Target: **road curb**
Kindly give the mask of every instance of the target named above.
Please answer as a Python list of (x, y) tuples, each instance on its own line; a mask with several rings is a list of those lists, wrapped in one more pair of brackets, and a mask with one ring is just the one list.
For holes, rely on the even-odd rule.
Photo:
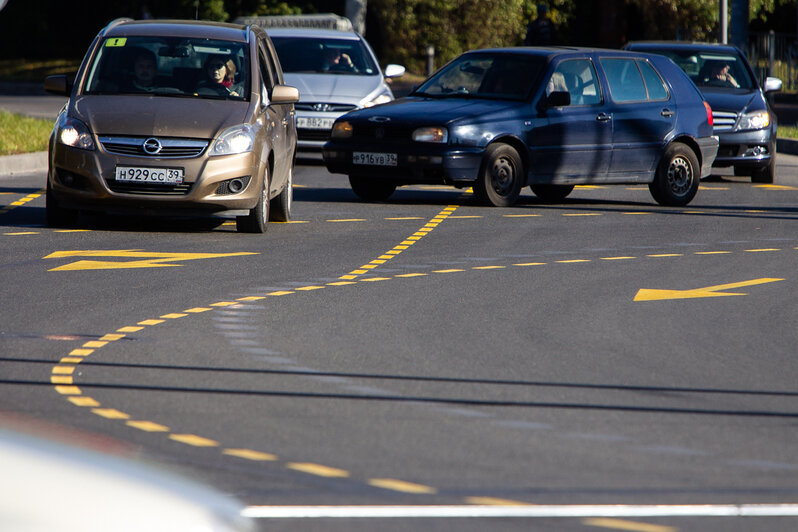
[(47, 152), (45, 151), (30, 153), (5, 156), (0, 157), (0, 179), (9, 176), (16, 174), (27, 173), (46, 170), (48, 166)]
[(783, 153), (793, 155), (798, 155), (798, 139), (777, 138), (777, 153)]

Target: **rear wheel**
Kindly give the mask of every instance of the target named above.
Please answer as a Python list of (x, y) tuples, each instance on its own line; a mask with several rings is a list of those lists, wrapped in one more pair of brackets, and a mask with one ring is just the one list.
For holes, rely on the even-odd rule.
[(574, 185), (556, 185), (542, 184), (540, 185), (531, 185), (530, 188), (536, 196), (544, 202), (553, 203), (559, 202), (566, 198), (574, 189)]
[(288, 177), (285, 187), (281, 193), (271, 201), (270, 220), (281, 222), (290, 222), (293, 199), (293, 168), (289, 168)]
[(684, 144), (676, 142), (670, 145), (666, 150), (658, 166), (654, 180), (649, 186), (650, 192), (657, 203), (667, 206), (683, 206), (689, 203), (697, 193), (700, 180), (700, 169), (697, 157), (691, 149)]
[(253, 233), (264, 233), (268, 227), (270, 202), (268, 198), (268, 194), (269, 174), (267, 169), (264, 175), (258, 200), (255, 206), (249, 211), (248, 215), (236, 217), (236, 226), (238, 232)]
[(368, 201), (385, 201), (393, 194), (396, 189), (396, 184), (388, 182), (381, 181), (359, 176), (351, 176), (350, 174), (349, 179), (350, 185), (354, 193), (361, 199)]
[(525, 170), (520, 157), (514, 148), (506, 144), (498, 144), (488, 145), (483, 162), (481, 172), (473, 187), (474, 193), (480, 202), (499, 207), (508, 207), (516, 203), (524, 183)]
[(72, 227), (77, 224), (78, 210), (69, 209), (62, 207), (54, 195), (48, 182), (46, 190), (46, 222), (49, 227)]

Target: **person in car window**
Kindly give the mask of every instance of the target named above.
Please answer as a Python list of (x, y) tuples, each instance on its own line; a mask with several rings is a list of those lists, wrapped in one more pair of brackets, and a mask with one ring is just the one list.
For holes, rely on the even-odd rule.
[(327, 71), (337, 71), (350, 72), (355, 70), (355, 68), (351, 58), (348, 54), (342, 52), (341, 48), (330, 48), (332, 47), (324, 49), (324, 62), (322, 70)]
[(707, 76), (702, 76), (704, 84), (725, 87), (731, 87), (735, 88), (739, 87), (739, 83), (735, 79), (730, 73), (730, 66), (727, 62), (721, 61), (713, 61), (709, 66), (709, 71)]
[(130, 83), (128, 89), (137, 92), (151, 92), (157, 88), (155, 81), (157, 72), (157, 61), (154, 53), (148, 50), (141, 50), (136, 55), (133, 62), (133, 70), (134, 76)]
[(209, 55), (206, 59), (204, 65), (204, 70), (206, 75), (206, 79), (200, 82), (197, 88), (197, 92), (206, 92), (209, 90), (216, 93), (221, 96), (239, 96), (238, 89), (234, 84), (235, 71), (230, 71), (228, 64), (232, 59), (222, 55)]

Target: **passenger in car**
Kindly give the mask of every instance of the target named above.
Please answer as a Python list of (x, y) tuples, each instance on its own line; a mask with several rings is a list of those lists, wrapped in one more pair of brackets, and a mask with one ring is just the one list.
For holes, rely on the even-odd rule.
[(235, 71), (230, 71), (228, 64), (232, 62), (231, 58), (221, 55), (209, 55), (206, 59), (204, 65), (204, 71), (207, 78), (200, 82), (196, 91), (210, 90), (222, 96), (239, 96), (238, 87), (234, 85), (234, 81)]

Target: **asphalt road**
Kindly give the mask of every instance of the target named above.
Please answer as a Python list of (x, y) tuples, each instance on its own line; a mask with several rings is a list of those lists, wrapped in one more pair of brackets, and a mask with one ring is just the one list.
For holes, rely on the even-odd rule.
[[(580, 187), (561, 205), (541, 205), (528, 190), (515, 208), (501, 209), (476, 206), (469, 193), (441, 187), (406, 187), (382, 204), (357, 202), (345, 179), (307, 161), (296, 169), (295, 222), (271, 225), (266, 235), (238, 235), (233, 224), (85, 215), (77, 231), (44, 228), (43, 172), (0, 178), (0, 411), (71, 432), (80, 431), (169, 469), (186, 473), (242, 500), (263, 530), (506, 530), (777, 531), (798, 529), (797, 363), (798, 313), (798, 157), (779, 155), (776, 186), (757, 185), (725, 174), (704, 182), (693, 204), (679, 209), (655, 206), (646, 187)], [(283, 505), (303, 507), (306, 514), (334, 505), (342, 517), (274, 518)], [(717, 517), (754, 511), (757, 504), (779, 504), (771, 517)], [(353, 517), (375, 505), (388, 505), (388, 517)]]

